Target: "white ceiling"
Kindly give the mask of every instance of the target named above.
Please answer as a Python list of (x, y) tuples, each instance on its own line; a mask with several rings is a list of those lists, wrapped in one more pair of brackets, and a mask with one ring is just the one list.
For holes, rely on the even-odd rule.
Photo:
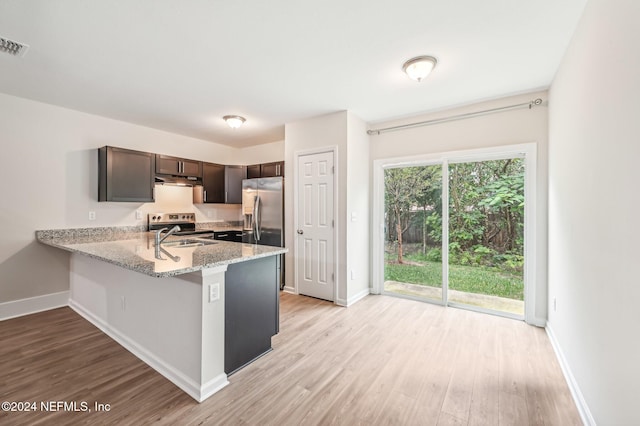
[[(551, 82), (587, 0), (323, 0), (319, 1), (289, 0), (109, 0), (0, 0), (0, 36), (31, 45), (23, 58), (0, 53), (0, 92), (53, 104), (215, 142), (241, 147), (284, 139), (284, 123), (340, 110), (350, 110), (367, 122), (377, 122), (548, 87)], [(417, 55), (433, 55), (440, 61), (431, 76), (420, 84), (410, 80), (401, 72), (402, 62)], [(246, 116), (245, 126), (237, 130), (228, 129), (220, 117), (229, 113)]]

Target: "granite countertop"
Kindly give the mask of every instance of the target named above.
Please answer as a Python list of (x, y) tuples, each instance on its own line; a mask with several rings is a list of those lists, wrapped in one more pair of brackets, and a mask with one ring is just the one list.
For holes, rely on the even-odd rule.
[(110, 228), (86, 228), (36, 231), (36, 237), (41, 243), (108, 262), (128, 269), (156, 277), (169, 277), (199, 271), (203, 269), (236, 263), (287, 252), (286, 248), (230, 242), (218, 240), (208, 245), (179, 247), (170, 243), (183, 240), (198, 240), (198, 236), (170, 236), (162, 243), (161, 260), (155, 257), (154, 233), (145, 231), (139, 227), (112, 227)]

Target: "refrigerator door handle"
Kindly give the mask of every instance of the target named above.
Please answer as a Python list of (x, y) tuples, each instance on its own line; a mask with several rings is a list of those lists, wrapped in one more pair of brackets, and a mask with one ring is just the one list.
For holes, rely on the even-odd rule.
[(261, 202), (259, 194), (256, 198), (255, 203), (255, 207), (254, 205), (255, 210), (254, 214), (256, 227), (255, 230), (255, 237), (257, 242), (260, 241), (261, 227), (261, 219), (260, 214), (261, 216), (260, 206)]
[(253, 203), (253, 208), (251, 218), (251, 229), (254, 237), (252, 238), (255, 238), (256, 229), (257, 217), (256, 215), (257, 211), (257, 196), (254, 196)]

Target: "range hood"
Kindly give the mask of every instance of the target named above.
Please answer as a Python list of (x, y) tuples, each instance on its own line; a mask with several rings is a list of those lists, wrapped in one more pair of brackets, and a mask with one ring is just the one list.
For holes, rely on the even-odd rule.
[(170, 175), (157, 174), (155, 177), (155, 183), (163, 185), (183, 186), (187, 186), (194, 187), (192, 186), (202, 185), (202, 179), (198, 177), (190, 177)]

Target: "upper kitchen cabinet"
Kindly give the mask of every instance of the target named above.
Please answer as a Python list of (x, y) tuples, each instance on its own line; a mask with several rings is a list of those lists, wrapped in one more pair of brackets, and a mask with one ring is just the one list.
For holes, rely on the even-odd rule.
[(242, 166), (228, 166), (212, 163), (202, 163), (203, 171), (203, 185), (194, 187), (194, 203), (217, 203), (238, 204), (242, 204), (242, 180), (246, 178), (246, 167)]
[(179, 158), (156, 154), (156, 174), (162, 174), (180, 176), (201, 177), (203, 172), (202, 162), (193, 160)]
[[(194, 203), (225, 203), (225, 166), (223, 165), (211, 163), (202, 163), (203, 173), (203, 184), (202, 189), (194, 186)], [(198, 194), (200, 190), (202, 190), (202, 195)]]
[(225, 166), (225, 203), (230, 204), (242, 204), (242, 181), (247, 178), (247, 168), (244, 166)]
[(247, 179), (265, 177), (271, 177), (284, 176), (284, 160), (279, 162), (274, 162), (247, 166)]
[(156, 165), (156, 154), (106, 146), (98, 149), (99, 167), (99, 177), (98, 200), (103, 201), (128, 202), (154, 202), (154, 180)]
[(254, 164), (256, 165), (251, 165), (247, 166), (247, 179), (260, 178), (261, 176), (261, 165), (259, 164)]
[(261, 164), (261, 177), (273, 177), (284, 176), (284, 161), (279, 161), (281, 162), (276, 162)]

